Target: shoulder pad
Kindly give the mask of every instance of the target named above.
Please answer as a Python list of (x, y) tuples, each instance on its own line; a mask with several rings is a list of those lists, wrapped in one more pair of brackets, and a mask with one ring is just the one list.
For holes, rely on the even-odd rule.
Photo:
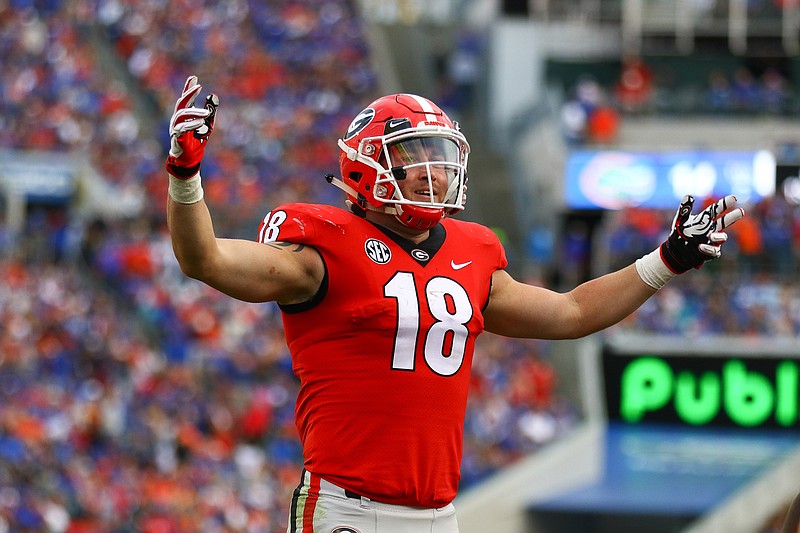
[(308, 243), (326, 226), (343, 224), (352, 219), (353, 215), (343, 209), (323, 204), (309, 204), (296, 203), (281, 205), (270, 211), (261, 221), (258, 231), (258, 242), (264, 243), (277, 241), (301, 243)]
[(499, 241), (498, 236), (489, 228), (481, 224), (450, 218), (448, 218), (442, 221), (448, 230), (452, 229), (461, 232), (464, 236), (468, 238), (473, 242), (484, 244), (490, 244)]

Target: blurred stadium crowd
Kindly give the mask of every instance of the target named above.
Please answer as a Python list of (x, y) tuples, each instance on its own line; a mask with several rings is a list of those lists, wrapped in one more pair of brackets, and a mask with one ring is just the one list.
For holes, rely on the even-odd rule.
[[(780, 196), (775, 196), (753, 205), (745, 206), (747, 214), (729, 233), (729, 241), (721, 258), (704, 266), (699, 272), (673, 280), (634, 314), (612, 329), (645, 331), (683, 336), (732, 335), (796, 338), (800, 333), (800, 290), (795, 277), (800, 260), (800, 208)], [(606, 247), (610, 269), (623, 267), (664, 241), (663, 232), (675, 214), (637, 209), (613, 212), (602, 234), (602, 245)]]
[[(215, 214), (218, 234), (253, 237), (261, 215), (283, 201), (342, 202), (322, 176), (338, 167), (334, 140), (376, 91), (360, 24), (351, 3), (343, 0), (249, 3), (244, 0), (223, 2), (49, 1), (0, 3), (0, 149), (82, 152), (117, 192), (107, 202), (123, 197), (143, 198), (141, 213), (117, 219), (78, 220), (61, 207), (31, 206), (22, 235), (12, 244), (9, 229), (0, 226), (4, 254), (0, 264), (0, 491), (0, 531), (105, 532), (267, 532), (284, 528), (292, 491), (299, 481), (302, 461), (292, 414), (296, 388), (276, 306), (238, 303), (182, 275), (173, 256), (165, 225), (167, 123), (178, 90), (191, 72), (222, 98), (222, 111), (203, 168), (206, 197)], [(464, 466), (465, 486), (545, 443), (574, 423), (575, 410), (554, 394), (556, 376), (548, 361), (548, 344), (484, 337), (476, 357)], [(111, 60), (125, 66), (122, 76), (112, 76)]]
[[(0, 531), (72, 533), (266, 532), (284, 528), (292, 491), (298, 482), (302, 462), (292, 415), (296, 388), (276, 306), (237, 303), (182, 275), (174, 259), (165, 226), (167, 121), (186, 76), (193, 73), (223, 100), (216, 132), (203, 166), (205, 191), (220, 235), (252, 237), (262, 214), (284, 201), (340, 202), (339, 194), (322, 177), (338, 167), (334, 140), (377, 90), (363, 33), (352, 3), (346, 0), (167, 2), (160, 0), (10, 0), (0, 5), (0, 149), (81, 152), (116, 190), (114, 198), (139, 197), (143, 209), (134, 216), (83, 221), (60, 207), (32, 206), (19, 240), (0, 224), (0, 432)], [(800, 290), (791, 284), (800, 236), (800, 208), (776, 200), (750, 209), (724, 259), (688, 280), (674, 282), (620, 327), (683, 334), (742, 333), (796, 336), (800, 330)], [(463, 470), (465, 488), (546, 443), (576, 424), (577, 409), (559, 396), (548, 342), (519, 342), (485, 334), (480, 340), (474, 363)], [(666, 214), (642, 213), (614, 218), (605, 230), (615, 267), (629, 262), (663, 241)], [(730, 294), (731, 300), (695, 296)]]

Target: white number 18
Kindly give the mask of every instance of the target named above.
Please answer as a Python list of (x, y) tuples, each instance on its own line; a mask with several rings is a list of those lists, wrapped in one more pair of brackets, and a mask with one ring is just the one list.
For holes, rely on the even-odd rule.
[[(455, 374), (462, 365), (469, 333), (466, 325), (473, 316), (471, 303), (464, 288), (451, 279), (443, 277), (434, 277), (425, 286), (425, 294), (429, 311), (436, 321), (425, 333), (424, 348), (425, 361), (432, 370), (438, 374), (448, 376)], [(415, 370), (415, 354), (420, 324), (420, 303), (418, 299), (413, 274), (408, 272), (398, 272), (384, 285), (384, 296), (397, 299), (398, 321), (391, 368), (401, 370)]]

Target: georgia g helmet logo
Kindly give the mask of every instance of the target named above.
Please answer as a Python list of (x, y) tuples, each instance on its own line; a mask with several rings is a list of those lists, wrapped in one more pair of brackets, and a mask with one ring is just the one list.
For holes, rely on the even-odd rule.
[(359, 113), (353, 120), (349, 126), (343, 138), (346, 141), (352, 138), (370, 124), (375, 116), (375, 110), (372, 108), (366, 108)]

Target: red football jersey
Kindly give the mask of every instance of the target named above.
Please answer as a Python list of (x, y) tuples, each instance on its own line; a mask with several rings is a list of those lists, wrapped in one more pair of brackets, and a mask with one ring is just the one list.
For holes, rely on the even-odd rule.
[(486, 226), (447, 218), (432, 229), (430, 238), (418, 246), (341, 208), (324, 205), (292, 204), (279, 207), (266, 215), (258, 233), (260, 242), (280, 241), (310, 245), (320, 252), (327, 272), (319, 294), (309, 303), (281, 307), (287, 343), (292, 356), (293, 369), (301, 384), (295, 411), (296, 421), (302, 443), (306, 469), (340, 486), (377, 501), (410, 506), (441, 507), (455, 499), (460, 476), (464, 420), (475, 339), (484, 329), (482, 310), (488, 302), (492, 273), (507, 266), (506, 255), (498, 239)]

